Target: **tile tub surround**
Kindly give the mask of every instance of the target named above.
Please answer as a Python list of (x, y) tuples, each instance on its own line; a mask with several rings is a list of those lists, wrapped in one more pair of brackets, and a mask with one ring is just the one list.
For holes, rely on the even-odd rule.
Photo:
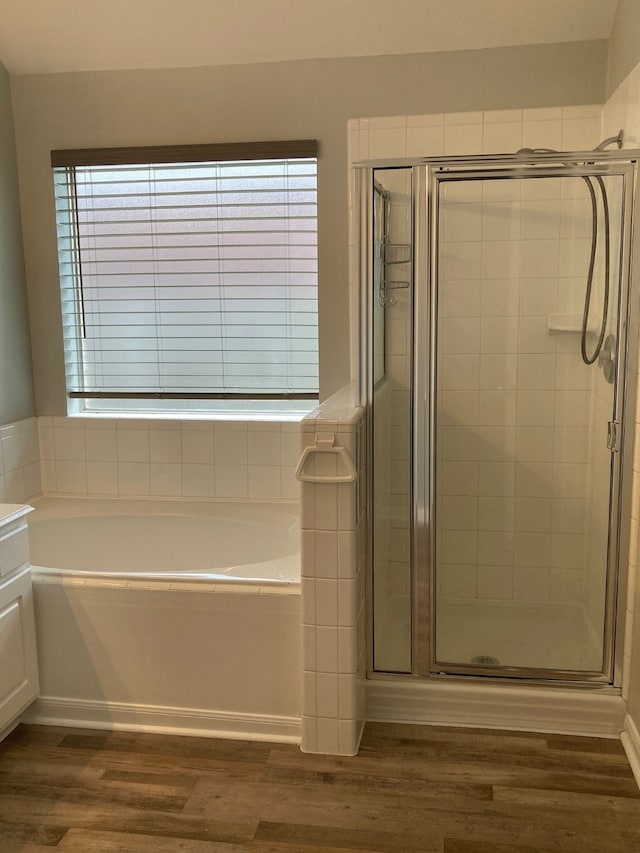
[(301, 483), (303, 668), (303, 705), (301, 749), (305, 752), (350, 755), (357, 753), (365, 716), (366, 620), (365, 599), (365, 515), (366, 491), (364, 410), (353, 403), (349, 387), (335, 395), (302, 421), (302, 448), (315, 445), (317, 440), (333, 438), (335, 444), (346, 449), (354, 462), (358, 474), (355, 483)]
[(42, 489), (41, 482), (40, 454), (38, 438), (37, 419), (33, 417), (0, 426), (0, 502), (22, 503), (41, 493)]
[(44, 417), (38, 418), (42, 466), (42, 490), (47, 494), (124, 497), (174, 497), (250, 501), (298, 501), (299, 489), (294, 474), (299, 451), (299, 423), (286, 421), (156, 420)]

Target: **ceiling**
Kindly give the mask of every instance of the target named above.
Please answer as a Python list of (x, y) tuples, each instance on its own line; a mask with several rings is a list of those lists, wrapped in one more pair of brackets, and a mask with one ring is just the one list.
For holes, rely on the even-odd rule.
[(99, 70), (183, 67), (277, 61), (299, 59), (432, 52), (609, 38), (618, 0), (107, 0), (0, 0), (0, 58), (12, 74)]

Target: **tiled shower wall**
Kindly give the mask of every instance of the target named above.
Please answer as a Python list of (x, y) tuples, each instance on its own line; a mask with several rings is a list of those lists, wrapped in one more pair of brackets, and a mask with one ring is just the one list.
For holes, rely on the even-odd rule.
[[(555, 313), (581, 314), (584, 288), (584, 263), (590, 216), (584, 183), (540, 181), (523, 185), (524, 198), (508, 183), (461, 185), (449, 195), (444, 225), (444, 297), (442, 306), (440, 396), (443, 491), (440, 515), (443, 520), (443, 594), (450, 598), (549, 601), (586, 601), (583, 565), (588, 496), (586, 474), (590, 451), (589, 406), (592, 375), (579, 359), (579, 335), (574, 332), (548, 332), (548, 316)], [(601, 141), (601, 106), (594, 106), (366, 119), (350, 122), (350, 160), (509, 152), (528, 146), (580, 151), (594, 147)], [(408, 322), (389, 323), (386, 340), (388, 349), (396, 354), (408, 338)], [(389, 461), (389, 482), (401, 482), (406, 460)], [(499, 461), (494, 451), (502, 440), (514, 451), (509, 464)], [(470, 457), (469, 426), (478, 452)]]
[(372, 159), (494, 153), (513, 153), (521, 147), (545, 147), (560, 150), (581, 150), (595, 147), (601, 140), (601, 105), (562, 107), (385, 117), (349, 121), (350, 162)]
[[(590, 206), (584, 181), (533, 180), (449, 183), (444, 189), (443, 232), (441, 246), (438, 410), (441, 560), (442, 595), (451, 598), (580, 602), (584, 600), (585, 530), (591, 431), (591, 388), (596, 370), (581, 363), (579, 332), (565, 330), (581, 321), (590, 236)], [(606, 502), (598, 511), (606, 515)], [(592, 303), (601, 304), (596, 292)]]

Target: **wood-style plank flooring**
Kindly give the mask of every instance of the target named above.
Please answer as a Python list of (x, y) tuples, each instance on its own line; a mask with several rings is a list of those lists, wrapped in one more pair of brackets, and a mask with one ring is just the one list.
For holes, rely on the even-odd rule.
[(524, 853), (566, 851), (573, 853), (640, 853), (640, 794), (620, 743), (613, 740), (436, 727), (368, 724), (359, 756), (351, 758), (305, 755), (293, 745), (30, 726), (19, 726), (0, 746), (0, 853), (70, 853), (175, 853), (415, 853)]

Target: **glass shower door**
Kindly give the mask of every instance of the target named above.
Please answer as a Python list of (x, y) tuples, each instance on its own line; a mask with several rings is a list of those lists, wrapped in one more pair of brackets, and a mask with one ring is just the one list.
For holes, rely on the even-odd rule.
[(615, 435), (622, 395), (618, 382), (621, 318), (626, 312), (621, 280), (626, 167), (605, 171), (601, 179), (590, 176), (590, 170), (578, 167), (554, 174), (550, 169), (531, 169), (522, 178), (507, 170), (487, 172), (434, 171), (431, 189), (435, 256), (432, 287), (434, 388), (432, 422), (432, 461), (433, 613), (431, 671), (440, 673), (510, 675), (552, 678), (609, 678), (611, 673), (611, 641), (615, 587), (616, 531), (610, 520), (616, 509), (619, 459)]

